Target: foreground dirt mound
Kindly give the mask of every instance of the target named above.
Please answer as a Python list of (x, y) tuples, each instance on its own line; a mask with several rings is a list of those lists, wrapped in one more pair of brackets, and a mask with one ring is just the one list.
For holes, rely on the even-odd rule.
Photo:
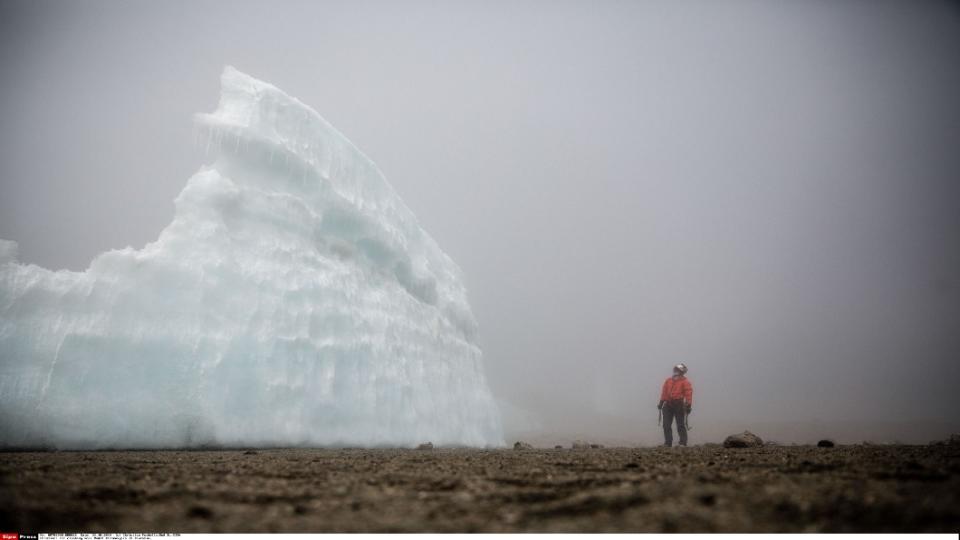
[(253, 532), (420, 531), (774, 532), (943, 532), (960, 530), (960, 448), (954, 445), (932, 446), (840, 446), (827, 450), (815, 447), (629, 449), (471, 450), (262, 450), (256, 451), (0, 453), (0, 530), (27, 532), (90, 531)]

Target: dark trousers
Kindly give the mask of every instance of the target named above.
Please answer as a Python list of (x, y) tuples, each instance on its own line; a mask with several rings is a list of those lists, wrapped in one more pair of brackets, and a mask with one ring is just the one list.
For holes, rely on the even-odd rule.
[(673, 437), (672, 430), (672, 424), (675, 419), (677, 426), (677, 431), (679, 435), (679, 443), (682, 447), (687, 445), (687, 430), (685, 422), (685, 407), (682, 401), (665, 403), (662, 410), (663, 416), (663, 425), (665, 445), (672, 446)]

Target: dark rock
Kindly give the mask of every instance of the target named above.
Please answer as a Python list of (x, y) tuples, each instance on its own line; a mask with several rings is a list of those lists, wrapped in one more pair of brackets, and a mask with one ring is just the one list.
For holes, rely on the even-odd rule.
[(590, 444), (584, 441), (580, 440), (577, 440), (572, 443), (572, 448), (575, 450), (588, 449), (590, 448)]
[(724, 441), (723, 446), (726, 448), (750, 448), (763, 446), (763, 441), (760, 437), (748, 431), (745, 431), (741, 434), (736, 434), (728, 436)]
[(516, 441), (513, 447), (514, 450), (532, 450), (533, 448), (534, 447), (530, 444), (522, 441)]
[(254, 450), (248, 450), (243, 452), (243, 455), (256, 455), (260, 452), (258, 452)]
[(942, 440), (934, 441), (930, 443), (930, 445), (939, 446), (949, 446), (960, 445), (960, 434), (951, 434), (949, 438)]
[(562, 445), (557, 445), (553, 448), (557, 449), (561, 449), (563, 448)]
[(625, 463), (625, 468), (638, 468), (639, 466), (639, 464), (635, 462), (630, 462), (626, 464)]
[(592, 443), (591, 445), (590, 443), (590, 448), (596, 449), (600, 449), (605, 447), (603, 446), (605, 445)]
[(417, 448), (419, 450), (432, 450), (434, 449), (434, 445), (430, 442), (420, 444)]
[(187, 513), (188, 517), (194, 518), (205, 519), (211, 519), (213, 516), (213, 511), (208, 508), (204, 506), (197, 505), (190, 508)]
[(835, 443), (832, 441), (827, 439), (823, 439), (823, 440), (818, 441), (817, 446), (823, 448), (831, 448), (835, 446)]

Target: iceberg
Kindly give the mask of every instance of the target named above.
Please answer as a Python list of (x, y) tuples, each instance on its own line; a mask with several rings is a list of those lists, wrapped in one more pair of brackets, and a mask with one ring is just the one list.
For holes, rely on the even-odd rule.
[(105, 448), (171, 448), (207, 446), (413, 446), (426, 440), (441, 445), (484, 447), (504, 445), (499, 413), (486, 381), (477, 329), (459, 267), (428, 235), (373, 162), (311, 108), (269, 84), (227, 66), (222, 74), (220, 103), (213, 113), (195, 115), (196, 140), (211, 156), (177, 196), (173, 221), (153, 241), (139, 250), (128, 248), (98, 254), (85, 272), (54, 271), (18, 262), (16, 242), (0, 240), (0, 447)]

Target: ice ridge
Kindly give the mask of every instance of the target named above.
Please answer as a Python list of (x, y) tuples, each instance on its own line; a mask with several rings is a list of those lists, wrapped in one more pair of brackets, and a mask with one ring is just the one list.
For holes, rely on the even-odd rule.
[(498, 446), (503, 444), (498, 410), (487, 384), (473, 316), (459, 267), (437, 246), (370, 159), (312, 109), (269, 84), (227, 66), (222, 75), (220, 103), (213, 113), (196, 115), (195, 141), (210, 155), (209, 163), (191, 177), (175, 201), (174, 218), (155, 241), (138, 250), (127, 248), (99, 254), (84, 272), (54, 271), (18, 263), (16, 242), (0, 241), (0, 447), (113, 448), (226, 446), (410, 446), (428, 440), (440, 445)]

